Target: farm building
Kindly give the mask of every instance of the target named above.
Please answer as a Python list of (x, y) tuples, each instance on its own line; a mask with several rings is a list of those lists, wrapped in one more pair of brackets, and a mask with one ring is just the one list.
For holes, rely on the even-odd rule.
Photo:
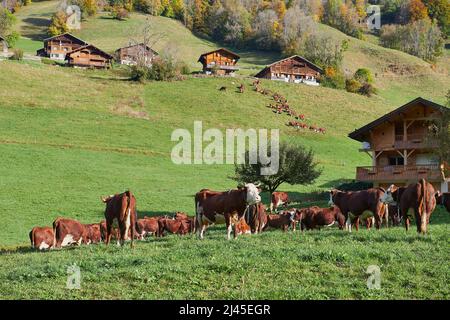
[(65, 61), (67, 53), (68, 53), (83, 46), (89, 45), (84, 41), (77, 38), (69, 33), (65, 33), (60, 35), (48, 38), (44, 40), (44, 48), (39, 49), (37, 52), (38, 56), (48, 57), (51, 59)]
[(6, 41), (3, 37), (0, 36), (0, 54), (4, 55), (8, 53), (8, 45)]
[(277, 61), (267, 66), (256, 75), (257, 78), (261, 78), (279, 81), (297, 83), (301, 83), (318, 86), (319, 84), (320, 75), (324, 73), (321, 68), (302, 57), (295, 55), (290, 57)]
[(142, 43), (138, 44), (132, 45), (117, 49), (115, 52), (116, 61), (121, 64), (130, 65), (135, 65), (139, 60), (143, 61), (147, 65), (151, 65), (153, 61), (158, 55), (158, 53), (150, 48), (150, 47)]
[(110, 68), (113, 57), (107, 53), (92, 45), (85, 45), (87, 46), (80, 47), (68, 53), (67, 52), (67, 57), (68, 65), (76, 67), (99, 68)]
[(240, 56), (224, 48), (221, 48), (214, 51), (208, 52), (201, 55), (198, 60), (203, 66), (203, 73), (210, 74), (214, 73), (220, 75), (225, 75), (232, 74), (239, 69), (236, 65), (238, 60), (240, 59)]
[(440, 105), (419, 97), (412, 101), (349, 134), (350, 138), (362, 142), (362, 147), (360, 151), (368, 154), (372, 161), (372, 166), (364, 167), (358, 167), (356, 171), (356, 179), (360, 181), (373, 182), (375, 187), (387, 187), (391, 184), (406, 185), (424, 178), (435, 186), (437, 190), (448, 193), (450, 178), (445, 175), (444, 170), (448, 164), (441, 163), (436, 153), (438, 146), (438, 141), (428, 137), (429, 125), (434, 120), (438, 120), (446, 109)]

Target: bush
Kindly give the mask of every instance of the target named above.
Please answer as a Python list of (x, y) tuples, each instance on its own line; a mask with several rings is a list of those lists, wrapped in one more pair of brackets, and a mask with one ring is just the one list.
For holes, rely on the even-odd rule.
[(180, 64), (179, 62), (177, 68), (182, 75), (187, 75), (191, 73), (189, 66), (184, 62), (180, 62)]
[(361, 84), (358, 80), (354, 79), (347, 79), (346, 82), (346, 89), (348, 92), (355, 93), (359, 93), (359, 91), (362, 85)]
[(136, 81), (143, 82), (148, 79), (149, 68), (146, 66), (138, 66), (136, 65), (131, 67), (131, 80)]
[(124, 20), (129, 17), (129, 13), (128, 10), (122, 7), (118, 7), (116, 6), (111, 9), (111, 16), (115, 19), (119, 20), (120, 21)]
[(345, 89), (346, 85), (345, 80), (345, 78), (342, 72), (338, 70), (333, 67), (327, 67), (325, 70), (325, 74), (322, 79), (321, 84), (325, 87), (327, 87), (337, 89)]
[(66, 23), (67, 17), (65, 13), (61, 11), (57, 11), (53, 16), (51, 20), (51, 22), (48, 28), (48, 33), (52, 36), (54, 36), (65, 33), (69, 31), (69, 29)]
[(8, 45), (8, 47), (13, 48), (19, 39), (20, 38), (20, 34), (18, 32), (14, 31), (13, 30), (10, 34), (5, 37), (7, 39), (5, 39)]
[(354, 77), (355, 80), (361, 83), (365, 83), (372, 84), (374, 80), (372, 74), (370, 70), (365, 68), (360, 68), (355, 72)]
[(170, 59), (156, 59), (149, 70), (148, 77), (149, 80), (164, 81), (170, 80), (174, 79), (177, 75), (177, 71), (178, 71), (174, 62)]
[(19, 61), (23, 60), (23, 50), (19, 48), (15, 48), (17, 49), (14, 49), (13, 54), (10, 59), (12, 60), (16, 60)]
[(43, 64), (50, 65), (55, 65), (57, 64), (56, 61), (52, 60), (53, 59), (45, 58), (45, 57), (41, 59), (41, 61)]

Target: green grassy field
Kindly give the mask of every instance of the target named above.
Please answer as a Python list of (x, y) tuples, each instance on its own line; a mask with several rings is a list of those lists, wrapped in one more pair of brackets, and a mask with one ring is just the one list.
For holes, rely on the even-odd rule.
[[(287, 116), (274, 114), (266, 106), (272, 100), (249, 89), (242, 95), (235, 88), (242, 82), (249, 88), (253, 79), (240, 75), (236, 78), (188, 78), (184, 81), (137, 84), (123, 78), (121, 70), (101, 71), (79, 70), (30, 62), (0, 61), (0, 191), (1, 220), (0, 229), (0, 298), (87, 299), (91, 298), (188, 299), (192, 298), (281, 299), (446, 299), (450, 298), (449, 237), (450, 214), (439, 208), (433, 215), (428, 236), (417, 236), (413, 228), (408, 234), (401, 227), (348, 233), (334, 229), (301, 233), (273, 231), (227, 242), (224, 227), (210, 228), (204, 241), (191, 237), (172, 236), (138, 243), (135, 249), (101, 245), (39, 253), (29, 249), (28, 231), (35, 225), (50, 225), (57, 216), (73, 217), (84, 223), (102, 221), (104, 208), (99, 196), (130, 189), (137, 195), (138, 216), (168, 214), (179, 210), (194, 214), (193, 194), (204, 187), (225, 191), (236, 186), (228, 177), (233, 174), (233, 165), (174, 165), (169, 156), (174, 143), (170, 141), (171, 132), (179, 127), (192, 130), (194, 120), (202, 120), (204, 128), (257, 128), (280, 129), (281, 139), (311, 147), (324, 173), (312, 186), (281, 185), (280, 190), (289, 191), (292, 198), (303, 201), (297, 206), (326, 205), (326, 197), (320, 193), (354, 177), (356, 165), (370, 165), (370, 158), (358, 151), (359, 144), (346, 136), (349, 132), (419, 96), (444, 104), (450, 81), (447, 75), (448, 51), (434, 72), (427, 63), (413, 57), (358, 40), (352, 39), (343, 65), (350, 71), (367, 64), (377, 72), (378, 95), (371, 98), (332, 89), (263, 81), (263, 86), (286, 96), (292, 108), (307, 116), (308, 122), (328, 129), (325, 135), (295, 130), (286, 126)], [(109, 51), (127, 43), (127, 33), (146, 17), (135, 13), (130, 20), (122, 22), (100, 17), (86, 21), (78, 35)], [(160, 31), (167, 31), (167, 38), (159, 44), (162, 50), (170, 41), (177, 43), (178, 51), (194, 68), (199, 54), (219, 45), (197, 38), (178, 22), (153, 16)], [(20, 44), (33, 53), (46, 29), (26, 17), (47, 17), (55, 1), (37, 2), (19, 12), (23, 38)], [(241, 51), (245, 76), (273, 59), (275, 55)], [(66, 290), (66, 268), (74, 262), (82, 268), (81, 291)], [(368, 290), (366, 269), (369, 265), (379, 265), (382, 273), (381, 290)], [(392, 61), (412, 71), (397, 75), (386, 69)], [(222, 86), (228, 86), (226, 93), (217, 90)], [(263, 194), (263, 202), (268, 203), (268, 194)], [(330, 29), (338, 37), (343, 36), (340, 32)]]

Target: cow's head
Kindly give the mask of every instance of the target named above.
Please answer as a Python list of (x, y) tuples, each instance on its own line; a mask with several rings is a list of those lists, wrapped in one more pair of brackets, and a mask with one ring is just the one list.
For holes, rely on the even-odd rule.
[(303, 217), (303, 213), (304, 209), (295, 209), (295, 213), (294, 220), (298, 222), (302, 222), (301, 221)]
[(111, 195), (107, 196), (102, 196), (100, 197), (102, 202), (105, 203), (109, 202), (114, 196), (115, 195)]
[(395, 193), (398, 189), (399, 188), (392, 184), (383, 194), (380, 199), (381, 202), (387, 204), (392, 204), (396, 202), (394, 199), (393, 193)]
[(245, 183), (246, 197), (246, 203), (249, 205), (257, 204), (257, 203), (261, 202), (261, 197), (259, 194), (260, 192), (259, 185), (256, 185), (252, 183), (247, 183), (246, 185)]

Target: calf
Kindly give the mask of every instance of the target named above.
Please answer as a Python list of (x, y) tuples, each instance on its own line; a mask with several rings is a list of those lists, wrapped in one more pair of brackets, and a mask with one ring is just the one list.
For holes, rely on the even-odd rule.
[(251, 230), (249, 225), (248, 225), (243, 216), (243, 218), (240, 219), (238, 223), (236, 223), (234, 227), (235, 227), (235, 231), (237, 235), (247, 234), (251, 234)]
[(29, 235), (31, 243), (32, 248), (34, 248), (40, 250), (44, 250), (53, 248), (54, 242), (54, 236), (53, 229), (50, 227), (35, 227), (30, 231)]
[(159, 218), (158, 221), (158, 235), (160, 236), (164, 236), (164, 232), (166, 231), (173, 234), (179, 234), (182, 226), (182, 220), (177, 220), (169, 218)]
[(57, 218), (53, 223), (53, 228), (54, 238), (53, 247), (58, 248), (73, 245), (81, 245), (82, 243), (86, 244), (88, 236), (87, 231), (84, 225), (77, 221), (72, 219), (64, 218)]
[(150, 218), (146, 217), (142, 219), (138, 219), (138, 224), (142, 232), (138, 235), (138, 239), (143, 240), (146, 236), (151, 235), (158, 237), (159, 235), (159, 229), (158, 218)]
[(273, 192), (271, 196), (270, 213), (271, 211), (272, 213), (275, 208), (275, 212), (279, 206), (282, 205), (286, 208), (290, 201), (289, 202), (289, 197), (287, 193), (285, 192)]
[(432, 185), (424, 179), (422, 179), (418, 182), (410, 185), (404, 189), (401, 195), (399, 193), (399, 189), (395, 185), (391, 185), (384, 194), (381, 201), (385, 203), (392, 203), (397, 202), (400, 208), (401, 215), (405, 221), (405, 227), (407, 231), (409, 230), (410, 220), (408, 214), (409, 208), (414, 210), (417, 232), (424, 234), (427, 232), (427, 227), (430, 217), (436, 206), (436, 196), (437, 192)]
[(345, 222), (345, 218), (337, 206), (335, 206), (328, 208), (320, 208), (316, 206), (304, 210), (301, 214), (301, 224), (302, 232), (306, 228), (307, 230), (324, 227), (328, 227), (336, 224), (337, 223), (340, 229), (343, 229)]
[[(133, 241), (136, 232), (141, 233), (139, 226), (137, 224), (136, 201), (134, 196), (129, 190), (123, 193), (112, 195), (108, 197), (102, 197), (101, 200), (106, 204), (105, 213), (105, 217), (107, 226), (106, 233), (106, 244), (109, 244), (112, 232), (113, 223), (117, 222), (119, 229), (119, 239), (120, 245), (123, 245), (125, 240), (131, 238), (131, 247), (133, 247)], [(131, 237), (128, 236), (129, 230), (131, 230)]]
[(294, 220), (296, 211), (291, 211), (289, 212), (283, 212), (279, 214), (271, 214), (267, 215), (267, 224), (265, 228), (265, 229), (268, 228), (281, 229), (285, 232), (286, 232), (291, 224)]

